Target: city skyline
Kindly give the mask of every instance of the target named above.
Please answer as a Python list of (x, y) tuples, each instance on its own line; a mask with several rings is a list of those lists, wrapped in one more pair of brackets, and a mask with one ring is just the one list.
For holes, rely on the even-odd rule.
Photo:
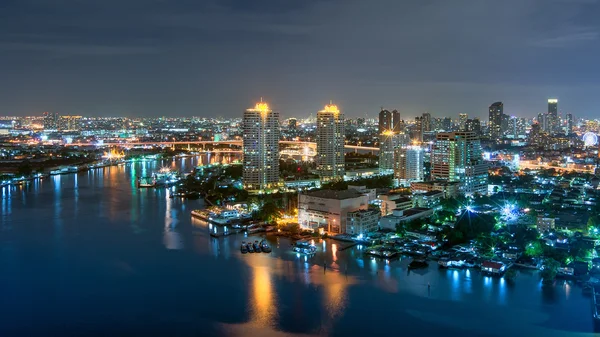
[[(349, 118), (375, 116), (381, 107), (399, 110), (403, 116), (412, 117), (428, 112), (437, 117), (463, 113), (484, 119), (489, 102), (503, 101), (507, 115), (530, 117), (545, 111), (544, 100), (556, 97), (562, 102), (560, 112), (584, 118), (596, 117), (597, 113), (593, 98), (599, 87), (593, 76), (599, 68), (593, 57), (598, 52), (598, 24), (592, 15), (598, 7), (597, 1), (551, 1), (467, 2), (400, 3), (386, 0), (374, 3), (329, 1), (278, 2), (266, 1), (248, 3), (242, 1), (187, 3), (130, 1), (126, 4), (114, 1), (95, 3), (66, 0), (51, 6), (35, 0), (27, 0), (4, 5), (0, 39), (0, 60), (3, 76), (0, 86), (0, 115), (37, 115), (44, 111), (57, 111), (63, 114), (105, 116), (211, 116), (232, 117), (254, 97), (264, 96), (283, 117), (308, 116), (314, 109), (312, 102), (323, 102), (333, 97)], [(508, 25), (488, 25), (489, 12), (497, 13)], [(319, 81), (325, 73), (335, 81)], [(355, 17), (363, 18), (361, 27), (355, 25)], [(553, 17), (551, 27), (547, 17)]]

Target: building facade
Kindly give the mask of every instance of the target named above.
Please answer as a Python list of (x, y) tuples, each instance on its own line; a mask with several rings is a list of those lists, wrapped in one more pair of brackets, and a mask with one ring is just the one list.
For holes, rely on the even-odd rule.
[(489, 137), (492, 139), (500, 139), (503, 135), (503, 130), (502, 126), (504, 118), (503, 107), (503, 102), (494, 102), (489, 108), (489, 120), (488, 124), (489, 130)]
[(330, 103), (317, 113), (317, 128), (316, 132), (317, 154), (316, 160), (317, 166), (317, 172), (323, 181), (341, 180), (344, 176), (345, 172), (344, 144), (345, 140), (345, 131), (344, 116), (336, 105)]
[(407, 184), (413, 181), (420, 181), (424, 179), (424, 154), (423, 149), (419, 146), (402, 146), (395, 149), (395, 154), (394, 177), (402, 184)]
[(551, 133), (559, 133), (560, 131), (560, 125), (558, 115), (558, 99), (548, 99), (548, 110), (547, 115), (548, 123), (547, 121), (548, 127), (548, 131)]
[(243, 116), (243, 182), (245, 189), (254, 192), (262, 193), (278, 189), (280, 180), (279, 177), (279, 140), (280, 136), (279, 119), (279, 113), (272, 111), (266, 102), (262, 102), (257, 103), (254, 108), (246, 109)]
[(353, 189), (339, 191), (329, 190), (323, 190), (299, 194), (298, 203), (298, 222), (301, 228), (310, 230), (317, 231), (321, 228), (330, 233), (342, 233), (346, 230), (347, 218), (347, 213), (359, 210), (368, 210), (368, 195)]
[(449, 133), (439, 133), (433, 146), (431, 156), (431, 170), (432, 180), (451, 182), (460, 182), (462, 194), (468, 195), (472, 195), (476, 193), (483, 194), (487, 194), (488, 164), (483, 160), (481, 146), (479, 138), (472, 132), (451, 132)]
[(346, 229), (344, 233), (352, 235), (363, 235), (377, 231), (379, 222), (380, 213), (376, 210), (370, 209), (364, 210), (360, 209), (362, 210), (352, 211), (347, 213), (346, 224)]

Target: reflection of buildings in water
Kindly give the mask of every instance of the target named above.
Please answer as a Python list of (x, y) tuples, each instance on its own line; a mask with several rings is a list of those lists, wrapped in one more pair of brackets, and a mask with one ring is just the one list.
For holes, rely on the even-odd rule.
[(180, 234), (176, 230), (176, 226), (178, 222), (175, 210), (172, 210), (172, 206), (173, 200), (170, 199), (168, 193), (165, 193), (166, 204), (165, 217), (164, 243), (167, 249), (176, 250), (183, 249), (183, 241)]

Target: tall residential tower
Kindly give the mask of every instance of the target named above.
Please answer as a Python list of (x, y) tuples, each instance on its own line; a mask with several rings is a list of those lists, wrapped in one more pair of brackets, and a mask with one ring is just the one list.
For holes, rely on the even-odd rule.
[(279, 185), (279, 141), (280, 137), (279, 120), (279, 113), (271, 110), (267, 103), (263, 102), (261, 97), (261, 102), (257, 103), (254, 108), (246, 109), (243, 116), (243, 180), (244, 188), (250, 191), (262, 193), (277, 189)]
[(330, 102), (325, 108), (317, 113), (317, 129), (316, 133), (317, 153), (316, 164), (317, 162), (317, 171), (323, 181), (338, 180), (343, 179), (345, 172), (344, 148), (345, 138), (345, 133), (344, 116), (338, 108), (338, 107)]

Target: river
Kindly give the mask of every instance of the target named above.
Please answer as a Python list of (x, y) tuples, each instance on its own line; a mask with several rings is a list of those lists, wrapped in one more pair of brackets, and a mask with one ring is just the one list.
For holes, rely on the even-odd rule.
[(196, 164), (232, 159), (201, 157), (159, 162), (140, 162), (94, 170), (83, 173), (51, 177), (22, 186), (2, 188), (0, 242), (0, 336), (265, 336), (347, 336), (368, 335), (437, 336), (593, 336), (590, 298), (583, 295), (579, 286), (562, 282), (543, 288), (536, 272), (521, 271), (514, 284), (499, 278), (483, 276), (476, 270), (439, 270), (433, 262), (426, 270), (407, 272), (408, 260), (388, 262), (364, 257), (358, 248), (339, 251), (344, 244), (330, 240), (316, 242), (320, 252), (310, 259), (292, 253), (288, 239), (269, 238), (273, 246), (272, 254), (240, 254), (240, 242), (259, 238), (240, 235), (218, 239), (210, 238), (207, 224), (190, 218), (190, 210), (203, 207), (203, 201), (170, 199), (165, 189), (136, 189), (135, 177), (149, 174), (163, 166), (191, 170)]

